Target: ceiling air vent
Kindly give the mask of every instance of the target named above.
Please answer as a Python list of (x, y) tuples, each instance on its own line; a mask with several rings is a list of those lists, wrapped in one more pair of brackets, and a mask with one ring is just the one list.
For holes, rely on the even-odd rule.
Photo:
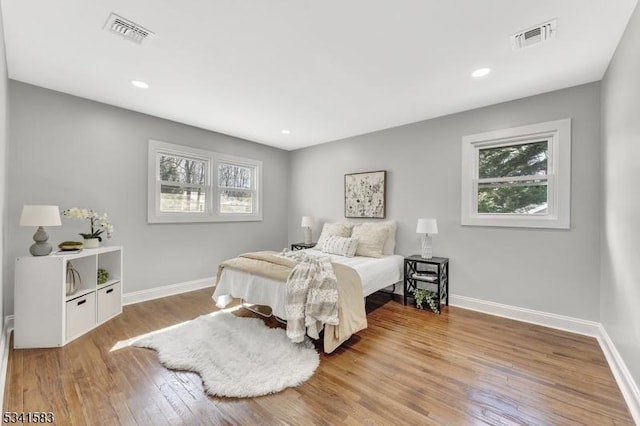
[(555, 19), (545, 23), (528, 29), (515, 34), (510, 37), (513, 50), (520, 50), (530, 46), (551, 40), (555, 38), (557, 21)]
[(152, 39), (155, 34), (151, 31), (112, 12), (104, 26), (104, 29), (121, 36), (123, 38), (139, 44), (147, 44)]

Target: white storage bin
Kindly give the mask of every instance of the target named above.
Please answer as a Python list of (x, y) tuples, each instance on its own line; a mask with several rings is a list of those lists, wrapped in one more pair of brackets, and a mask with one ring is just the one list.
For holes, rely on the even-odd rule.
[(97, 322), (101, 323), (122, 312), (121, 295), (121, 283), (117, 281), (117, 283), (101, 288), (97, 292)]
[(96, 299), (95, 294), (93, 292), (66, 302), (66, 341), (69, 341), (83, 334), (96, 326)]

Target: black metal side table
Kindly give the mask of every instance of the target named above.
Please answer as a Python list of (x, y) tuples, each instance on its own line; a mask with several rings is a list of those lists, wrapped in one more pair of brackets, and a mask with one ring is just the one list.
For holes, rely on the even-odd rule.
[(298, 242), (300, 243), (295, 243), (291, 244), (291, 249), (292, 251), (296, 250), (300, 250), (304, 249), (311, 248), (317, 245), (318, 244), (314, 242), (310, 243)]
[[(411, 292), (417, 289), (427, 287), (431, 284), (437, 288), (437, 299), (441, 304), (449, 305), (449, 258), (437, 257), (433, 257), (430, 259), (423, 258), (419, 255), (414, 255), (404, 258), (404, 288), (403, 301), (406, 306), (408, 298), (414, 299)], [(427, 266), (435, 266), (435, 268), (431, 268)]]

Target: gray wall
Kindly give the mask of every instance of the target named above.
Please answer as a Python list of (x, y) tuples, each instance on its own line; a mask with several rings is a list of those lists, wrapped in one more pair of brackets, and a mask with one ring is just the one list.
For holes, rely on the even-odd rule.
[(640, 383), (640, 199), (638, 195), (638, 174), (640, 167), (640, 78), (640, 8), (636, 7), (623, 37), (605, 75), (602, 85), (603, 149), (603, 202), (604, 206), (602, 248), (601, 322), (624, 360), (636, 383)]
[[(434, 236), (434, 254), (451, 258), (451, 293), (458, 295), (595, 321), (599, 320), (600, 174), (600, 84), (594, 83), (377, 132), (292, 152), (291, 164), (289, 240), (301, 240), (300, 216), (313, 214), (318, 221), (313, 236), (317, 238), (322, 221), (343, 219), (343, 173), (387, 170), (387, 217), (399, 221), (397, 253), (404, 255), (419, 253), (419, 237), (415, 232), (417, 217), (433, 217), (438, 219), (439, 234)], [(554, 230), (472, 227), (460, 226), (461, 138), (465, 135), (558, 119), (572, 118), (572, 217), (570, 230)]]
[[(6, 190), (7, 188), (7, 154), (8, 122), (7, 118), (8, 112), (8, 85), (3, 26), (2, 14), (0, 10), (0, 290), (4, 288), (3, 270), (3, 266), (2, 262), (5, 257), (7, 218), (6, 208), (7, 202)], [(4, 321), (3, 296), (2, 291), (0, 291), (0, 320)]]
[[(58, 204), (61, 208), (82, 207), (109, 213), (116, 230), (108, 245), (124, 245), (125, 293), (214, 276), (218, 262), (244, 251), (283, 247), (286, 243), (287, 199), (285, 189), (288, 179), (289, 153), (285, 151), (37, 87), (10, 80), (9, 87), (9, 118), (11, 123), (9, 144), (10, 162), (8, 169), (8, 242), (5, 258), (5, 306), (7, 315), (13, 312), (13, 264), (15, 257), (26, 254), (35, 230), (18, 226), (19, 217), (23, 204)], [(147, 224), (147, 147), (149, 138), (263, 160), (264, 220), (259, 222), (188, 224)], [(48, 231), (53, 242), (81, 239), (77, 232), (87, 232), (88, 223), (63, 218), (63, 227), (50, 227)]]

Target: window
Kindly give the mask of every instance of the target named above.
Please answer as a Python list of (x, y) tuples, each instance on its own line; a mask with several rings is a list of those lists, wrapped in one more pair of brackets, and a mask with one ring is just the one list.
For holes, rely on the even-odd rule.
[(148, 156), (149, 166), (148, 191), (148, 221), (152, 223), (183, 222), (238, 221), (249, 221), (262, 220), (260, 184), (262, 163), (260, 161), (212, 152), (189, 147), (150, 140)]
[(258, 198), (255, 183), (256, 167), (250, 164), (246, 164), (241, 161), (233, 163), (227, 158), (223, 158), (217, 163), (218, 177), (218, 211), (220, 215), (237, 214), (253, 214), (257, 208), (256, 202)]
[(504, 226), (547, 228), (570, 228), (570, 169), (571, 123), (570, 119), (555, 121), (462, 137), (462, 204), (461, 221), (463, 225)]
[(207, 177), (209, 165), (209, 158), (191, 157), (160, 152), (157, 156), (159, 176), (158, 183), (160, 187), (159, 195), (160, 201), (159, 212), (166, 213), (179, 213), (183, 212), (194, 213), (204, 213), (207, 199), (208, 186)]

